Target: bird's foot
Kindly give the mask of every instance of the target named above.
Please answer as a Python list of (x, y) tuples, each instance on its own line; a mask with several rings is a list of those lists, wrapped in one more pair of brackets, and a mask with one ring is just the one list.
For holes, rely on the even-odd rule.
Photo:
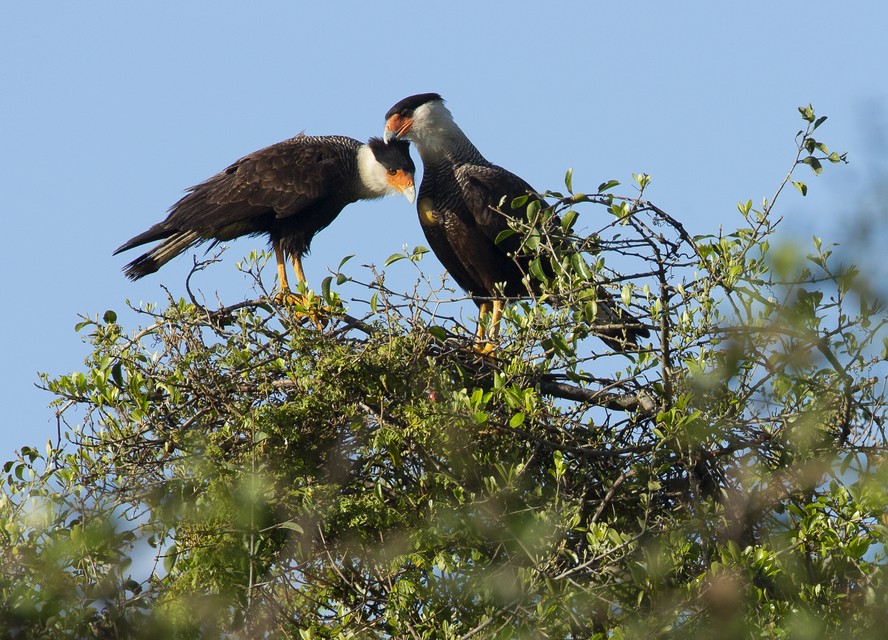
[(273, 298), (276, 304), (289, 307), (300, 306), (305, 306), (305, 299), (303, 295), (291, 292), (292, 291), (279, 291)]
[(310, 322), (314, 324), (318, 330), (323, 330), (329, 322), (333, 312), (331, 308), (320, 304), (320, 298), (309, 294), (301, 294), (288, 291), (282, 291), (275, 295), (275, 302), (287, 309), (292, 317), (298, 322), (303, 323)]
[(476, 343), (473, 347), (473, 351), (479, 356), (483, 358), (491, 358), (496, 351), (496, 347), (492, 342), (482, 341), (484, 342)]

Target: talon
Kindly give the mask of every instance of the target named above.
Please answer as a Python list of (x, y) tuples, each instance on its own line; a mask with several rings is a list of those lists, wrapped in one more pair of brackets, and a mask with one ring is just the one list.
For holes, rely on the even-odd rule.
[(488, 358), (492, 357), (496, 350), (496, 346), (492, 343), (488, 342), (481, 343), (476, 343), (473, 347), (473, 351), (478, 355), (483, 358)]
[[(475, 335), (476, 341), (472, 348), (474, 352), (483, 358), (491, 358), (497, 349), (496, 344), (503, 305), (502, 301), (482, 301), (479, 305), (479, 314), (477, 331)], [(485, 321), (485, 317), (490, 318)]]
[(284, 306), (306, 306), (304, 296), (288, 291), (281, 291), (274, 295), (274, 301), (278, 304)]
[(329, 311), (329, 307), (325, 307), (322, 309), (312, 309), (305, 312), (293, 310), (292, 314), (295, 320), (296, 320), (302, 324), (309, 322), (313, 323), (318, 330), (321, 331), (330, 323)]
[(307, 315), (307, 319), (314, 323), (317, 329), (321, 331), (329, 324), (332, 311), (328, 305), (323, 307), (309, 310)]
[(314, 297), (310, 298), (306, 295), (294, 293), (290, 291), (282, 291), (275, 295), (275, 300), (279, 305), (287, 307), (293, 319), (300, 323), (311, 322), (316, 326), (318, 330), (323, 330), (327, 325), (333, 312), (329, 306), (318, 307), (319, 299)]

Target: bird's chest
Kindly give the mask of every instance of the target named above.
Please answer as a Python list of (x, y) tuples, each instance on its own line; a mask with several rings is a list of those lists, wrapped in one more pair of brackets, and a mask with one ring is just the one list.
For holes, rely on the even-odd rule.
[(421, 226), (428, 240), (433, 243), (444, 242), (451, 245), (482, 240), (483, 236), (474, 226), (466, 224), (465, 216), (461, 215), (458, 208), (460, 204), (447, 197), (421, 196), (417, 203), (417, 211)]
[(454, 200), (457, 195), (453, 177), (446, 169), (432, 165), (426, 170), (420, 190), (417, 206), (418, 217), (423, 228), (429, 231), (442, 231), (446, 221), (450, 216), (454, 206)]

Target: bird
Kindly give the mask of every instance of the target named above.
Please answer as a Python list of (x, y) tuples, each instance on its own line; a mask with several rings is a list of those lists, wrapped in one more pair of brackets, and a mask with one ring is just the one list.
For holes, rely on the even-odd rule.
[[(487, 160), (455, 122), (439, 93), (423, 93), (407, 97), (393, 105), (385, 115), (384, 140), (403, 139), (412, 141), (423, 163), (423, 176), (417, 201), (417, 210), (421, 226), (433, 252), (458, 285), (470, 294), (480, 311), (475, 350), (486, 355), (493, 353), (506, 298), (520, 298), (529, 296), (527, 275), (532, 257), (521, 249), (522, 238), (518, 234), (503, 238), (499, 234), (509, 229), (509, 217), (526, 222), (527, 206), (537, 200), (543, 208), (547, 206), (530, 184), (515, 174)], [(625, 352), (627, 345), (636, 345), (638, 337), (647, 337), (650, 332), (626, 311), (618, 308), (600, 285), (597, 305), (599, 323), (611, 325), (596, 334), (611, 347)], [(524, 204), (514, 209), (510, 206), (514, 199), (526, 195)], [(482, 320), (489, 317), (486, 333)]]
[(241, 158), (216, 175), (186, 190), (186, 194), (169, 209), (166, 219), (127, 241), (114, 251), (114, 255), (151, 242), (161, 242), (125, 266), (124, 274), (133, 281), (156, 271), (184, 251), (208, 241), (216, 243), (244, 236), (268, 235), (277, 264), (278, 301), (306, 306), (305, 296), (293, 294), (288, 283), (285, 256), (290, 258), (299, 286), (306, 281), (302, 261), (315, 235), (329, 225), (347, 205), (365, 199), (375, 199), (400, 193), (412, 204), (415, 199), (414, 164), (409, 152), (409, 142), (372, 137), (366, 144), (344, 135), (312, 136), (301, 134), (261, 149)]

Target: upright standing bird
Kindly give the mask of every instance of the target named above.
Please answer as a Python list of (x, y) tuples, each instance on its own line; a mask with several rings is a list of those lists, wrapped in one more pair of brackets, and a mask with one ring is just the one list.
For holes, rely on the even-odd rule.
[[(520, 251), (521, 240), (516, 234), (498, 243), (496, 239), (502, 231), (509, 229), (507, 215), (525, 221), (528, 203), (539, 199), (534, 189), (520, 177), (486, 160), (454, 121), (441, 96), (436, 93), (425, 93), (408, 97), (395, 104), (386, 114), (385, 140), (404, 138), (413, 141), (423, 163), (423, 175), (417, 207), (421, 226), (433, 251), (460, 287), (470, 293), (479, 307), (481, 317), (490, 314), (487, 338), (479, 317), (476, 349), (483, 353), (492, 352), (505, 302), (502, 297), (525, 297), (529, 293), (525, 279), (531, 258)], [(600, 289), (598, 312), (601, 324), (614, 325), (597, 333), (612, 348), (625, 349), (626, 345), (649, 335), (648, 330), (638, 326), (638, 320), (616, 306), (604, 290)], [(529, 196), (525, 204), (517, 209), (511, 209), (512, 200), (521, 196)]]
[(171, 207), (166, 219), (124, 243), (114, 254), (154, 241), (162, 241), (149, 251), (128, 264), (123, 270), (133, 281), (153, 272), (184, 251), (207, 241), (220, 242), (248, 235), (268, 234), (276, 257), (280, 300), (290, 302), (306, 302), (292, 293), (287, 280), (285, 255), (291, 259), (298, 283), (305, 282), (302, 259), (309, 251), (312, 238), (332, 222), (346, 205), (362, 199), (371, 199), (401, 193), (413, 204), (415, 197), (414, 175), (415, 167), (409, 153), (409, 142), (396, 140), (387, 143), (379, 138), (371, 138), (367, 144), (345, 136), (308, 136), (301, 134), (245, 156), (220, 173), (189, 189), (187, 194)]

